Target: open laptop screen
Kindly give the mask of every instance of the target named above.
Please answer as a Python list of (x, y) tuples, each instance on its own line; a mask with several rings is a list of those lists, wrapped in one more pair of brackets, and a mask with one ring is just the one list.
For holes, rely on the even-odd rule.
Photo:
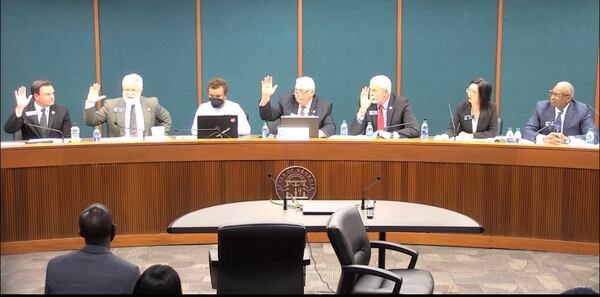
[(281, 126), (286, 127), (294, 127), (309, 128), (309, 138), (318, 138), (319, 134), (318, 132), (319, 128), (319, 118), (316, 116), (295, 116), (289, 115), (291, 116), (281, 116)]
[(198, 115), (197, 118), (197, 138), (238, 138), (238, 115)]

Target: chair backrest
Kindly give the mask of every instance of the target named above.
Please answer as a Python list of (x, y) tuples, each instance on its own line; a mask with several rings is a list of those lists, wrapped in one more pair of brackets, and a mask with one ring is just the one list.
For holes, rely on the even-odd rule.
[(306, 229), (302, 224), (282, 223), (254, 223), (252, 224), (231, 225), (221, 226), (218, 230), (218, 242), (219, 266), (217, 289), (217, 294), (303, 294), (303, 259)]
[[(337, 210), (331, 215), (326, 228), (328, 237), (331, 244), (341, 265), (350, 265), (355, 264), (368, 265), (371, 257), (371, 248), (366, 229), (362, 221), (360, 214), (356, 208), (352, 206), (348, 206)], [(355, 279), (355, 275), (342, 275), (338, 284), (338, 288), (337, 292), (343, 294), (351, 292)]]
[(503, 123), (501, 117), (498, 117), (497, 123), (498, 127), (497, 137), (498, 136), (503, 135)]
[(13, 134), (13, 140), (23, 140), (23, 138), (21, 130), (19, 130)]
[(278, 119), (274, 121), (267, 121), (267, 125), (269, 129), (270, 133), (270, 134), (277, 135), (278, 128), (281, 124), (281, 121), (282, 120)]

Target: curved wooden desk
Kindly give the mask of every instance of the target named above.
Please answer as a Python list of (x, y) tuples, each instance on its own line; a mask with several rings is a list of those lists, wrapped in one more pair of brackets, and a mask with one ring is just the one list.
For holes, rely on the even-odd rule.
[[(363, 187), (372, 181), (375, 176), (382, 176), (382, 182), (367, 192), (368, 198), (419, 203), (441, 207), (465, 214), (486, 226), (483, 235), (405, 234), (390, 234), (388, 239), (408, 243), (435, 244), (530, 249), (598, 254), (599, 244), (599, 156), (597, 148), (575, 148), (564, 146), (515, 145), (498, 143), (439, 142), (414, 140), (354, 140), (322, 139), (306, 141), (281, 141), (250, 138), (225, 140), (172, 140), (164, 142), (84, 142), (76, 144), (41, 144), (11, 147), (3, 144), (1, 151), (2, 208), (1, 231), (2, 252), (21, 251), (62, 247), (76, 248), (81, 243), (73, 241), (78, 232), (77, 221), (80, 210), (94, 202), (103, 202), (112, 209), (119, 236), (116, 245), (168, 244), (172, 235), (163, 234), (172, 220), (191, 211), (225, 203), (255, 200), (274, 197), (272, 182), (266, 174), (276, 174), (289, 165), (301, 165), (312, 171), (318, 183), (316, 199), (346, 199), (359, 196)], [(52, 246), (52, 239), (72, 240), (73, 244)], [(41, 240), (46, 245), (36, 245)]]

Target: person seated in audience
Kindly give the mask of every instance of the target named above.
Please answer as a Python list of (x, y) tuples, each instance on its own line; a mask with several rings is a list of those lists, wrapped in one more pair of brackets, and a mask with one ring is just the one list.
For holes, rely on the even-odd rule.
[(172, 122), (171, 115), (165, 108), (160, 105), (158, 98), (141, 96), (143, 89), (143, 80), (141, 76), (137, 74), (129, 74), (124, 77), (122, 81), (122, 97), (106, 100), (100, 109), (96, 110), (94, 107), (98, 101), (107, 97), (105, 96), (100, 96), (100, 84), (96, 83), (90, 86), (84, 109), (84, 120), (87, 126), (96, 126), (101, 125), (106, 122), (108, 126), (108, 137), (139, 137), (151, 135), (151, 127), (157, 125), (165, 126), (165, 134), (170, 131)]
[(49, 261), (46, 271), (45, 294), (131, 294), (140, 273), (138, 266), (132, 264), (110, 252), (110, 245), (116, 234), (116, 228), (112, 220), (112, 213), (104, 204), (96, 203), (84, 208), (79, 217), (79, 235), (85, 239), (85, 246), (79, 250), (53, 258)]
[[(70, 131), (72, 124), (70, 119), (69, 110), (65, 107), (55, 103), (55, 92), (52, 81), (46, 80), (37, 80), (31, 83), (31, 95), (26, 98), (26, 88), (22, 86), (14, 92), (16, 100), (16, 107), (5, 123), (4, 128), (5, 132), (14, 134), (20, 131), (22, 139), (26, 140), (44, 138), (60, 138), (70, 136)], [(30, 126), (29, 124), (50, 128), (57, 130), (62, 131), (63, 135), (58, 132), (38, 127)], [(31, 99), (33, 95), (34, 100)]]
[(133, 293), (137, 295), (178, 295), (182, 295), (182, 290), (180, 278), (177, 272), (171, 267), (167, 265), (153, 265), (144, 271), (137, 281)]
[(202, 115), (237, 115), (238, 119), (238, 135), (249, 135), (252, 131), (245, 112), (239, 104), (230, 100), (227, 96), (228, 92), (228, 84), (223, 78), (213, 78), (208, 83), (207, 89), (209, 101), (201, 104), (198, 108), (194, 116), (193, 123), (191, 129), (191, 134), (197, 135), (197, 116)]
[(561, 81), (556, 84), (552, 90), (549, 90), (549, 100), (544, 100), (537, 102), (534, 111), (523, 129), (522, 138), (538, 143), (551, 144), (565, 144), (569, 143), (574, 139), (579, 139), (584, 140), (587, 132), (590, 127), (594, 133), (594, 143), (598, 143), (598, 130), (594, 128), (593, 115), (592, 117), (593, 110), (584, 103), (576, 101), (574, 99), (575, 90), (572, 84), (566, 81)]
[(360, 94), (360, 106), (355, 118), (352, 123), (350, 129), (350, 135), (357, 135), (365, 134), (367, 125), (370, 121), (374, 131), (380, 135), (387, 134), (389, 139), (390, 133), (397, 132), (400, 138), (412, 138), (420, 136), (419, 124), (407, 97), (397, 96), (392, 92), (392, 84), (390, 79), (384, 75), (378, 75), (370, 79), (369, 87), (364, 87)]
[(463, 138), (474, 138), (478, 139), (485, 138), (492, 138), (496, 136), (498, 132), (498, 117), (496, 111), (495, 104), (490, 100), (492, 89), (491, 84), (483, 78), (479, 78), (471, 81), (466, 90), (467, 99), (460, 104), (456, 109), (453, 115), (453, 120), (449, 119), (449, 125), (445, 133), (440, 136), (446, 139), (456, 136)]
[(281, 116), (294, 114), (304, 116), (318, 116), (320, 121), (319, 126), (319, 137), (328, 137), (334, 134), (336, 129), (332, 113), (333, 103), (323, 99), (315, 94), (316, 89), (314, 80), (307, 76), (296, 79), (295, 87), (293, 93), (284, 93), (279, 96), (276, 104), (271, 104), (270, 100), (277, 88), (277, 85), (273, 86), (273, 78), (267, 75), (261, 82), (262, 97), (259, 103), (259, 111), (261, 119), (265, 121), (275, 121), (281, 118)]

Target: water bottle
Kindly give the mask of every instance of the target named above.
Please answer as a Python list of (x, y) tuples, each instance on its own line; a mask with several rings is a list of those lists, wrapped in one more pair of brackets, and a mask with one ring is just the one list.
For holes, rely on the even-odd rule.
[(80, 136), (80, 129), (77, 125), (77, 123), (73, 123), (72, 125), (71, 132), (71, 142), (79, 142), (81, 141)]
[(101, 141), (101, 133), (98, 127), (99, 126), (96, 126), (93, 132), (93, 138), (92, 136), (94, 142), (98, 142)]
[(262, 138), (266, 139), (267, 137), (268, 139), (269, 133), (269, 129), (267, 124), (266, 121), (263, 125), (262, 130)]
[(428, 132), (429, 131), (428, 126), (427, 119), (424, 119), (421, 128), (421, 140), (427, 140), (429, 135)]
[(585, 140), (587, 144), (593, 145), (594, 143), (594, 132), (593, 134), (592, 128), (588, 128), (588, 130), (585, 136)]
[(366, 129), (366, 136), (372, 137), (373, 135), (373, 127), (371, 123), (372, 122), (368, 122)]
[(509, 127), (506, 134), (506, 142), (509, 143), (513, 143), (514, 139), (514, 135), (511, 127)]
[(340, 127), (340, 135), (343, 136), (348, 136), (348, 126), (345, 120), (344, 119)]
[(514, 134), (514, 141), (515, 143), (519, 143), (520, 142), (522, 137), (521, 133), (520, 128), (516, 128), (516, 132)]

